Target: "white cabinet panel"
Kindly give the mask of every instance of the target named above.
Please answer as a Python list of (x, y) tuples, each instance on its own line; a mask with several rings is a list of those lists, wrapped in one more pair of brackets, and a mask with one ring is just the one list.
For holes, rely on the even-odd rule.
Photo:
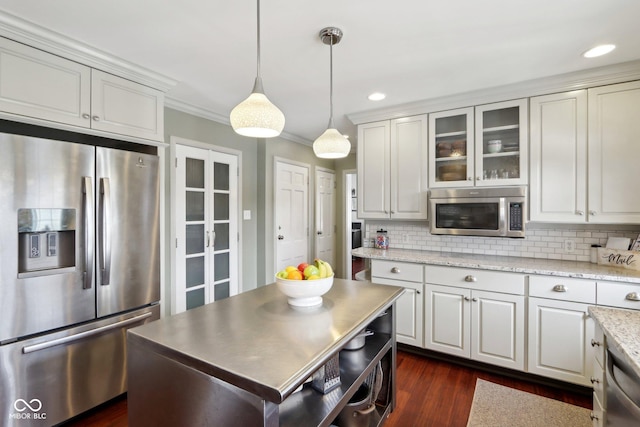
[(530, 103), (531, 132), (530, 149), (530, 220), (535, 221), (562, 222), (586, 222), (587, 202), (587, 90), (580, 90), (531, 98)]
[(419, 347), (423, 347), (423, 297), (422, 293), (423, 283), (405, 283), (405, 292), (396, 302), (396, 338), (398, 342)]
[(92, 128), (109, 132), (156, 140), (163, 140), (164, 126), (163, 122), (164, 94), (160, 91), (133, 82), (119, 77), (96, 70), (92, 70)]
[(357, 154), (358, 190), (358, 217), (366, 219), (389, 219), (390, 202), (390, 121), (384, 121), (358, 126)]
[(588, 305), (572, 302), (534, 298), (529, 298), (529, 340), (528, 344), (529, 352), (529, 372), (557, 379), (587, 386), (592, 386), (590, 381), (593, 367), (590, 342), (593, 337), (593, 320), (588, 317), (587, 312)]
[(589, 222), (606, 223), (640, 223), (640, 198), (631, 195), (628, 189), (640, 181), (640, 169), (637, 164), (640, 157), (640, 145), (638, 141), (640, 130), (640, 81), (594, 88), (588, 90), (589, 106), (589, 151), (588, 160), (589, 182), (588, 196), (589, 200)]
[(91, 77), (91, 68), (1, 37), (0, 37), (0, 110), (19, 115), (42, 118), (46, 120), (86, 127), (90, 125)]
[(469, 302), (471, 290), (445, 286), (425, 284), (425, 348), (467, 358), (470, 356), (470, 319), (471, 307)]

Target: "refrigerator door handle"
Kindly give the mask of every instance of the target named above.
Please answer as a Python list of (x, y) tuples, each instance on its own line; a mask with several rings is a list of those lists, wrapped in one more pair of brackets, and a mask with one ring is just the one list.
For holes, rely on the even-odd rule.
[(143, 314), (124, 320), (118, 322), (82, 332), (65, 337), (52, 340), (32, 345), (24, 346), (22, 350), (23, 354), (26, 354), (64, 344), (84, 338), (99, 334), (109, 330), (123, 327), (135, 323), (139, 322), (153, 315), (152, 311)]
[(100, 182), (101, 204), (101, 222), (100, 226), (101, 234), (101, 254), (100, 259), (101, 281), (101, 285), (110, 285), (111, 255), (111, 246), (110, 225), (108, 220), (111, 210), (111, 195), (109, 178), (101, 178)]
[(93, 187), (92, 178), (85, 176), (83, 179), (83, 194), (84, 224), (84, 247), (85, 245), (84, 256), (83, 289), (88, 289), (92, 288), (93, 274), (93, 267), (94, 263), (93, 256), (94, 252), (93, 247), (94, 214), (93, 205)]

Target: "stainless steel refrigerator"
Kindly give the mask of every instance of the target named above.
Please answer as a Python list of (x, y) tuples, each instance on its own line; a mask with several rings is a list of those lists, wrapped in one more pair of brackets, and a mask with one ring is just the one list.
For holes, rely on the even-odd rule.
[(126, 329), (159, 318), (160, 280), (159, 249), (159, 190), (158, 159), (155, 155), (37, 137), (0, 133), (0, 426), (53, 425), (85, 411), (126, 391), (125, 341)]

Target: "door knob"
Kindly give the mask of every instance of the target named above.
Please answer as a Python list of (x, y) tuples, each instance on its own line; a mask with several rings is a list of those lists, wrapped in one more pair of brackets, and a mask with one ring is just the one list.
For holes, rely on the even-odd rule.
[(317, 231), (317, 235), (321, 235), (324, 233), (321, 231)]
[(284, 238), (284, 236), (282, 235), (278, 235), (277, 238), (279, 240), (283, 240)]

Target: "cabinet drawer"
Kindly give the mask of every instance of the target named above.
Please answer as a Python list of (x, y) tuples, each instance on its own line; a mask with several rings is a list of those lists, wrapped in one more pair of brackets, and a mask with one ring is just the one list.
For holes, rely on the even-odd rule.
[(640, 310), (640, 285), (634, 284), (626, 284), (615, 282), (607, 282), (597, 281), (597, 304), (601, 305)]
[(592, 304), (596, 304), (596, 282), (591, 280), (575, 279), (563, 277), (545, 276), (529, 276), (529, 296), (536, 297), (577, 302)]
[(517, 273), (500, 272), (484, 270), (454, 267), (432, 266), (425, 266), (425, 281), (429, 283), (450, 286), (454, 286), (472, 289), (483, 290), (504, 293), (523, 295), (525, 292), (525, 276)]
[(424, 266), (421, 264), (409, 263), (392, 261), (378, 260), (372, 260), (371, 265), (371, 269), (372, 281), (375, 282), (375, 278), (383, 278), (396, 280), (418, 282), (422, 283)]

